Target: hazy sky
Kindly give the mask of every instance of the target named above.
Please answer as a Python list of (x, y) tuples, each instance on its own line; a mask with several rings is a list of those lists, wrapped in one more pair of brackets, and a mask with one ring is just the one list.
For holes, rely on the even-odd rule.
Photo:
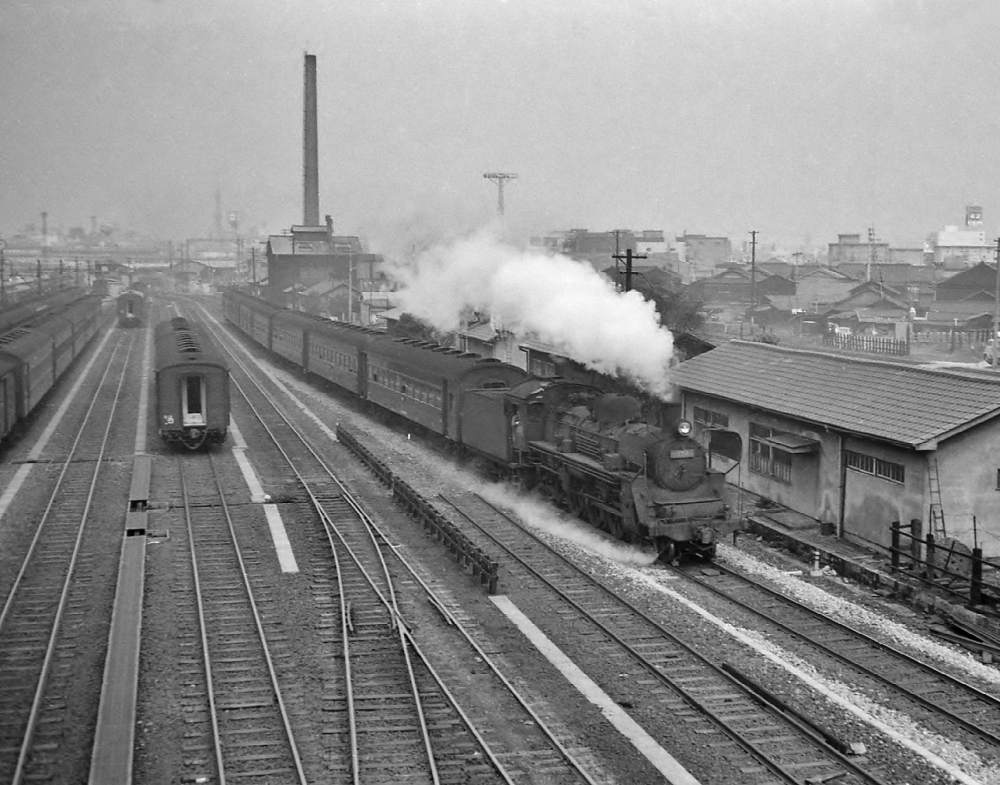
[(277, 232), (302, 220), (303, 53), (318, 55), (320, 214), (330, 213), (339, 233), (358, 234), (377, 251), (425, 238), (467, 232), (494, 217), (498, 190), (482, 173), (497, 170), (520, 175), (505, 191), (508, 232), (514, 237), (561, 228), (652, 228), (726, 235), (739, 244), (755, 228), (761, 240), (825, 245), (844, 232), (865, 234), (871, 224), (890, 243), (910, 242), (963, 219), (965, 204), (982, 204), (988, 238), (1000, 233), (1000, 3), (990, 0), (324, 0), (0, 0), (0, 232), (10, 232), (48, 212), (51, 225), (89, 227), (91, 216), (172, 239), (203, 236), (213, 229), (217, 189), (225, 212), (239, 211), (241, 227)]

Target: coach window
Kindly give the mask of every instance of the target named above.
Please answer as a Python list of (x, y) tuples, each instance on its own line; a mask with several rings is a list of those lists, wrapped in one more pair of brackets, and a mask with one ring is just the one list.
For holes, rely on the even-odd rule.
[(195, 375), (186, 375), (182, 387), (182, 426), (196, 426), (205, 424), (204, 412), (206, 407), (205, 394), (205, 385), (201, 376)]

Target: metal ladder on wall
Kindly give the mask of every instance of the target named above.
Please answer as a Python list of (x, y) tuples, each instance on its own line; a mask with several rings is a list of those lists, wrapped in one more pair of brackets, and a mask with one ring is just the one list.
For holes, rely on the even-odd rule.
[(936, 539), (942, 539), (947, 536), (946, 531), (945, 520), (940, 490), (940, 483), (936, 458), (932, 457), (928, 461), (928, 473), (930, 500), (929, 513), (930, 531)]

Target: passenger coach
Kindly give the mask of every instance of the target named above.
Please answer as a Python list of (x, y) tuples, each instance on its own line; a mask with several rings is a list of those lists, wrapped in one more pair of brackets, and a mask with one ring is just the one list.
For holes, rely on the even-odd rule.
[(102, 298), (94, 294), (62, 302), (58, 309), (51, 308), (37, 312), (34, 317), (22, 321), (11, 329), (0, 331), (0, 440), (9, 437), (17, 424), (28, 418), (84, 349), (101, 324), (102, 312)]
[(205, 444), (220, 443), (226, 440), (229, 418), (229, 374), (227, 365), (201, 326), (181, 316), (157, 324), (155, 331), (155, 376), (157, 421), (160, 436), (166, 443), (181, 444), (192, 451)]
[(147, 324), (148, 300), (146, 295), (140, 291), (130, 289), (118, 295), (117, 302), (118, 325), (125, 327), (141, 327)]

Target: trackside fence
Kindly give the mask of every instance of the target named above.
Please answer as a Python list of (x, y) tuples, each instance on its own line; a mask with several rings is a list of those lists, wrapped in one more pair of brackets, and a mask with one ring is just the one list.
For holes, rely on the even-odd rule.
[(336, 431), (339, 440), (353, 452), (372, 470), (382, 483), (392, 490), (394, 500), (406, 510), (409, 515), (421, 523), (425, 531), (444, 545), (463, 569), (472, 573), (491, 595), (498, 593), (498, 562), (492, 559), (428, 501), (395, 474), (380, 460), (359, 443), (355, 436), (338, 424)]
[(910, 352), (910, 346), (909, 342), (888, 337), (859, 334), (845, 335), (828, 334), (823, 335), (822, 341), (824, 346), (831, 346), (842, 350), (894, 356), (908, 356)]
[[(907, 525), (895, 520), (891, 525), (890, 559), (892, 572), (906, 571), (921, 582), (967, 601), (967, 607), (979, 606), (983, 603), (984, 569), (996, 571), (996, 565), (983, 559), (982, 548), (976, 547), (969, 553), (964, 549), (957, 549), (953, 540), (940, 544), (932, 533), (922, 534), (923, 525), (921, 519), (913, 519)], [(985, 584), (988, 589), (996, 588), (990, 584)]]

